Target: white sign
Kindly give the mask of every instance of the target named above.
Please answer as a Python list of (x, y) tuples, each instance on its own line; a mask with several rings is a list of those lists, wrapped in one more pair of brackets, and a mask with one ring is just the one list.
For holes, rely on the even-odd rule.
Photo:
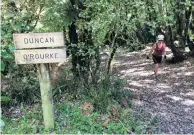
[(58, 63), (65, 62), (66, 60), (66, 52), (65, 48), (61, 49), (40, 49), (24, 50), (15, 50), (14, 52), (15, 56), (15, 60), (16, 64), (27, 64), (44, 63)]
[(17, 34), (13, 34), (14, 43), (16, 47), (16, 49), (29, 48), (34, 48), (51, 47), (55, 47), (64, 46), (65, 42), (64, 44), (64, 37), (63, 32), (55, 32), (51, 33), (29, 33)]

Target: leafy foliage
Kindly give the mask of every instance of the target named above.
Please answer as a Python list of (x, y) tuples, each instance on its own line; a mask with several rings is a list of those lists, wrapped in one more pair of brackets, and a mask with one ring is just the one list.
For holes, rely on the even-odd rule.
[(109, 107), (113, 104), (115, 103), (120, 104), (121, 99), (125, 99), (129, 102), (133, 98), (133, 94), (130, 90), (126, 89), (122, 89), (126, 83), (125, 79), (120, 79), (116, 77), (112, 77), (104, 76), (99, 80), (98, 84), (94, 84), (91, 82), (84, 87), (84, 80), (75, 81), (74, 77), (73, 76), (68, 74), (70, 70), (64, 70), (63, 73), (65, 73), (60, 75), (58, 80), (57, 81), (57, 87), (53, 90), (54, 95), (54, 99), (56, 102), (60, 102), (64, 100), (65, 99), (69, 101), (74, 101), (79, 100), (81, 101), (86, 100), (93, 104), (95, 112), (96, 111), (102, 113), (106, 113), (109, 111)]
[[(138, 122), (132, 119), (131, 116), (130, 111), (125, 111), (125, 113), (122, 112), (125, 110), (121, 110), (120, 122), (116, 122), (112, 120), (105, 125), (103, 127), (103, 122), (102, 120), (103, 116), (98, 113), (94, 112), (91, 115), (87, 116), (83, 115), (81, 110), (77, 105), (71, 106), (64, 103), (63, 103), (56, 105), (56, 109), (55, 114), (57, 115), (54, 129), (44, 129), (44, 127), (41, 121), (43, 119), (41, 115), (40, 106), (35, 108), (23, 109), (22, 108), (23, 115), (17, 120), (11, 119), (13, 118), (3, 117), (3, 119), (5, 122), (5, 128), (3, 129), (3, 133), (8, 134), (16, 133), (19, 134), (39, 133), (44, 134), (52, 133), (59, 134), (70, 133), (74, 134), (81, 133), (94, 133), (98, 134), (105, 133), (109, 134), (116, 133), (120, 133), (124, 134), (125, 133), (129, 133), (133, 130), (137, 133), (145, 133), (145, 131), (143, 123)], [(123, 114), (125, 114), (125, 118), (124, 116)]]
[[(31, 104), (35, 102), (39, 102), (39, 87), (36, 75), (36, 70), (33, 65), (21, 66), (15, 64), (14, 59), (14, 45), (12, 35), (14, 33), (47, 32), (64, 31), (67, 48), (69, 54), (72, 62), (72, 67), (76, 70), (69, 70), (62, 72), (58, 85), (54, 90), (54, 99), (60, 102), (64, 102), (63, 99), (69, 99), (69, 101), (84, 100), (90, 101), (93, 105), (96, 112), (88, 117), (82, 115), (81, 110), (77, 107), (70, 107), (65, 104), (59, 105), (57, 124), (56, 129), (52, 132), (61, 133), (67, 132), (70, 133), (128, 133), (128, 129), (124, 126), (139, 133), (143, 133), (144, 126), (133, 121), (127, 120), (125, 114), (120, 122), (110, 121), (102, 131), (102, 126), (98, 120), (100, 113), (108, 113), (111, 105), (116, 104), (119, 106), (120, 102), (123, 98), (127, 99), (129, 106), (132, 105), (131, 99), (132, 95), (131, 91), (127, 90), (122, 90), (124, 84), (123, 80), (113, 78), (104, 74), (105, 70), (102, 66), (101, 52), (105, 50), (109, 51), (109, 56), (107, 64), (107, 73), (109, 73), (114, 56), (119, 47), (131, 51), (142, 49), (147, 42), (155, 42), (157, 34), (164, 30), (168, 40), (167, 45), (171, 45), (173, 40), (177, 39), (181, 41), (181, 45), (185, 46), (187, 37), (193, 42), (193, 28), (187, 24), (193, 25), (193, 9), (193, 1), (189, 0), (173, 1), (175, 0), (145, 0), (138, 0), (134, 1), (124, 0), (102, 0), (98, 1), (94, 0), (27, 0), (14, 1), (2, 0), (1, 31), (1, 72), (3, 77), (8, 79), (9, 86), (6, 90), (2, 92), (4, 97), (1, 101), (8, 101), (12, 105), (17, 105), (21, 103), (26, 103)], [(4, 133), (50, 133), (50, 130), (44, 130), (41, 122), (42, 118), (39, 114), (41, 112), (36, 112), (33, 114), (25, 114), (18, 122), (5, 118), (6, 121), (16, 128), (11, 129), (7, 126)], [(70, 43), (69, 29), (71, 25), (75, 25), (75, 31), (78, 39), (77, 43)], [(39, 128), (37, 125), (41, 125)]]
[[(40, 27), (36, 30), (43, 32), (54, 32), (63, 31), (64, 27), (71, 23), (71, 21), (75, 19), (76, 13), (71, 11), (73, 8), (69, 0), (50, 0), (45, 2), (45, 7), (46, 7), (43, 15), (42, 16), (40, 21), (41, 27)], [(51, 14), (52, 13), (54, 14)]]
[(30, 65), (26, 66), (27, 65), (20, 66), (15, 64), (14, 57), (14, 51), (15, 49), (13, 41), (13, 34), (16, 33), (25, 33), (32, 32), (37, 25), (39, 20), (40, 15), (43, 10), (44, 4), (44, 0), (36, 1), (38, 0), (32, 1), (28, 0), (24, 1), (9, 1), (3, 0), (2, 2), (1, 29), (1, 76), (4, 77), (7, 86), (6, 91), (1, 92), (3, 93), (1, 94), (10, 98), (10, 102), (9, 103), (13, 105), (20, 104), (21, 102), (25, 102), (32, 103), (33, 99), (37, 97), (32, 94), (38, 93), (37, 92), (38, 88), (36, 75), (34, 71), (35, 70), (34, 66)]
[(17, 69), (17, 66), (15, 65), (13, 53), (14, 49), (13, 39), (12, 34), (15, 33), (20, 33), (29, 32), (33, 31), (37, 24), (39, 19), (40, 14), (43, 10), (44, 2), (43, 0), (39, 1), (35, 0), (36, 1), (29, 1), (31, 0), (25, 1), (20, 1), (18, 2), (2, 0), (2, 6), (1, 25), (2, 26), (1, 33), (1, 72), (5, 75), (10, 72)]
[[(39, 83), (35, 73), (34, 74), (33, 67), (26, 68), (22, 67), (21, 69), (25, 70), (21, 73), (21, 71), (14, 72), (14, 74), (10, 75), (8, 80), (7, 78), (5, 85), (7, 85), (7, 87), (3, 90), (2, 90), (1, 94), (10, 98), (9, 106), (10, 105), (18, 105), (22, 103), (25, 104), (32, 104), (40, 101), (40, 96)], [(2, 105), (2, 108), (8, 108), (8, 103), (6, 106)]]
[(134, 30), (138, 27), (142, 26), (143, 24), (143, 20), (145, 20), (145, 15), (141, 13), (145, 7), (144, 6), (144, 2), (138, 1), (134, 2), (130, 1), (108, 1), (104, 0), (96, 2), (97, 1), (89, 1), (85, 0), (85, 4), (87, 7), (87, 9), (79, 15), (82, 17), (89, 16), (89, 14), (91, 19), (89, 23), (89, 24), (92, 28), (92, 32), (94, 40), (98, 43), (103, 44), (106, 39), (106, 37), (107, 33), (111, 32), (115, 32), (115, 33), (118, 37), (122, 39), (123, 38), (121, 34), (131, 35)]

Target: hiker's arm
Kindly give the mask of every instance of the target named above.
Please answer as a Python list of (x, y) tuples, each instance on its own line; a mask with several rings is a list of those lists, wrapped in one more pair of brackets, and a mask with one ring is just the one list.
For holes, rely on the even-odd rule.
[(163, 53), (165, 60), (166, 58), (166, 46), (165, 44)]
[(152, 49), (150, 51), (148, 56), (150, 56), (153, 52), (155, 48), (155, 43), (152, 47)]

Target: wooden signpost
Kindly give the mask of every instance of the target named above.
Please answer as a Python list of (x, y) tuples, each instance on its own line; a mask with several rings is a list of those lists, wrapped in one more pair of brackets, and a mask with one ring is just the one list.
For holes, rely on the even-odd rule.
[[(48, 63), (58, 63), (65, 62), (66, 60), (66, 52), (64, 42), (64, 37), (62, 32), (54, 32), (52, 33), (35, 33), (17, 34), (13, 34), (14, 42), (16, 50), (14, 51), (16, 64), (37, 64), (38, 74), (38, 75), (40, 86), (42, 105), (45, 128), (54, 128), (54, 112), (53, 105), (52, 88), (50, 76), (49, 71), (49, 67)], [(64, 47), (62, 48), (53, 48), (55, 47)]]

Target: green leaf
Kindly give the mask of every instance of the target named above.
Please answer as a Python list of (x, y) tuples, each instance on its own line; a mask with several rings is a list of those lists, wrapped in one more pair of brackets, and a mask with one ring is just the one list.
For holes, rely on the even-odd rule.
[(10, 100), (10, 98), (6, 96), (1, 96), (1, 102), (9, 102)]
[(2, 60), (1, 62), (1, 71), (4, 71), (5, 69), (5, 64)]
[(15, 48), (15, 47), (10, 45), (9, 48), (10, 52), (14, 52)]
[(7, 18), (11, 18), (15, 16), (15, 14), (10, 12), (11, 13), (7, 13), (5, 17), (5, 18), (9, 19)]
[(7, 38), (5, 39), (9, 38), (12, 38), (12, 34), (10, 33), (4, 33), (6, 34), (2, 34), (2, 38)]
[(143, 128), (144, 130), (144, 126), (142, 125), (138, 125), (140, 126), (135, 127), (135, 131), (138, 133), (140, 133)]
[(12, 55), (5, 50), (2, 50), (1, 55), (3, 58), (8, 59), (12, 59), (13, 58)]

